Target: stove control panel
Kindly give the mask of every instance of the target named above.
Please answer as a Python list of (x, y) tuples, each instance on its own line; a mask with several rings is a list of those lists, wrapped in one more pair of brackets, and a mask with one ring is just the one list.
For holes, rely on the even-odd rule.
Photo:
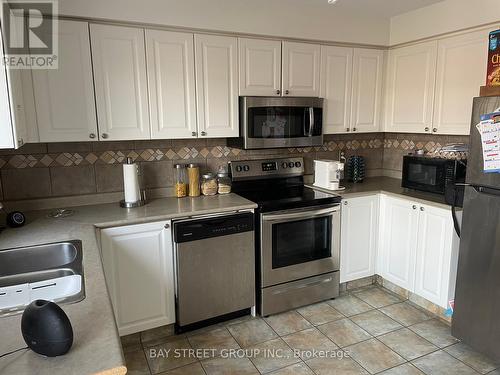
[(302, 157), (293, 157), (291, 158), (282, 158), (257, 160), (235, 161), (230, 162), (229, 168), (233, 181), (263, 178), (275, 178), (291, 176), (300, 176), (304, 175), (304, 161)]

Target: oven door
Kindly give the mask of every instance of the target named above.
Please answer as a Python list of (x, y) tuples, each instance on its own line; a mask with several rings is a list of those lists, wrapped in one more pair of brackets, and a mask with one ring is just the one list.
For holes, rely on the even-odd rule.
[(306, 210), (302, 209), (288, 210), (262, 214), (261, 221), (261, 270), (262, 288), (338, 270), (339, 266), (340, 242), (340, 205), (322, 207)]
[(242, 127), (241, 131), (244, 138), (244, 147), (248, 149), (263, 148), (315, 146), (322, 145), (323, 141), (322, 131), (323, 99), (317, 98), (277, 98), (255, 97), (241, 97), (240, 102), (240, 109), (242, 117)]
[(418, 157), (404, 157), (403, 162), (402, 187), (434, 193), (444, 194), (445, 190), (446, 176), (446, 168), (449, 161), (445, 159)]

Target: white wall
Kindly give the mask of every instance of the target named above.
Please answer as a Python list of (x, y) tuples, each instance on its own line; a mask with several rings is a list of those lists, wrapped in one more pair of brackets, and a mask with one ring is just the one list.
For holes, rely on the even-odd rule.
[(389, 41), (389, 20), (377, 17), (369, 12), (363, 15), (341, 6), (330, 6), (326, 1), (311, 0), (307, 2), (299, 0), (59, 0), (59, 13), (63, 15), (105, 19), (215, 30), (298, 38), (379, 45), (387, 45)]
[(449, 32), (493, 22), (500, 22), (500, 0), (445, 0), (445, 1), (396, 16), (391, 19), (390, 44), (394, 45)]

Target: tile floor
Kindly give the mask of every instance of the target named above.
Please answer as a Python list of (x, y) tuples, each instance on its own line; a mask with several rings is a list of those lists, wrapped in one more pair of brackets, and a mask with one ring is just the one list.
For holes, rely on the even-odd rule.
[[(265, 318), (253, 318), (248, 316), (181, 335), (174, 335), (172, 325), (122, 337), (122, 342), (129, 375), (199, 375), (243, 375), (247, 374), (300, 375), (341, 375), (376, 374), (393, 375), (500, 374), (499, 365), (473, 351), (450, 335), (450, 328), (445, 324), (379, 286), (370, 286), (351, 291), (336, 299)], [(212, 349), (206, 353), (200, 349)]]

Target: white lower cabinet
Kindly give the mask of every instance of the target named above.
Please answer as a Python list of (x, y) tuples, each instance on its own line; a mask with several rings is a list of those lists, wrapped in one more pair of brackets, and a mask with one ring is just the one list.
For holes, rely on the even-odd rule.
[(431, 302), (444, 308), (448, 307), (448, 302), (454, 295), (458, 254), (458, 238), (454, 231), (450, 209), (441, 208), (405, 199), (400, 199), (382, 195), (381, 201), (382, 209), (382, 238), (380, 250), (381, 276), (389, 281), (422, 297)]
[(159, 222), (104, 229), (101, 232), (101, 254), (107, 286), (111, 299), (118, 329), (121, 336), (168, 324), (175, 323), (174, 277), (172, 235), (169, 222)]
[(378, 241), (379, 217), (379, 195), (372, 195), (370, 196), (360, 197), (343, 200), (342, 205), (341, 232), (340, 279), (341, 283), (374, 275)]

